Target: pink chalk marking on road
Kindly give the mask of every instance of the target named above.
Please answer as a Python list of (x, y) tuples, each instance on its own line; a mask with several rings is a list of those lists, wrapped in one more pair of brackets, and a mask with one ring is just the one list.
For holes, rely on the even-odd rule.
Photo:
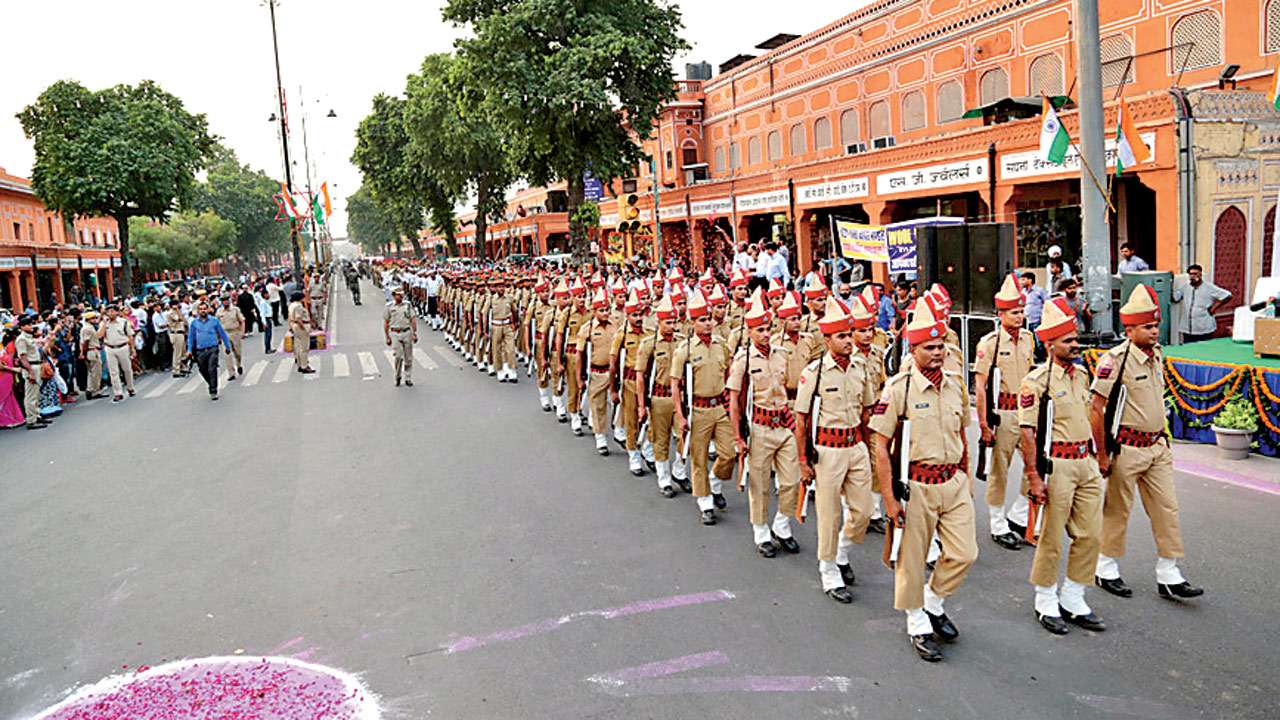
[(729, 663), (729, 658), (720, 651), (709, 651), (645, 664), (618, 670), (609, 673), (588, 677), (588, 681), (603, 685), (619, 686), (639, 680), (665, 676), (700, 668)]
[(271, 655), (278, 655), (284, 651), (301, 643), (305, 640), (304, 636), (298, 636), (283, 643), (272, 649), (268, 654)]
[(741, 692), (760, 693), (806, 693), (815, 692), (848, 693), (855, 682), (852, 678), (838, 676), (769, 676), (750, 675), (744, 676), (673, 678), (645, 679), (611, 688), (604, 685), (606, 693), (626, 697), (639, 696)]
[(473, 650), (493, 644), (512, 641), (555, 631), (565, 624), (589, 617), (598, 617), (608, 620), (639, 614), (693, 605), (725, 601), (736, 597), (726, 589), (699, 593), (673, 596), (641, 601), (618, 607), (577, 612), (555, 618), (551, 618), (484, 635), (459, 637), (442, 646), (448, 655)]
[(1243, 474), (1217, 468), (1210, 465), (1192, 461), (1180, 461), (1175, 464), (1175, 470), (1196, 476), (1272, 495), (1280, 495), (1280, 484), (1257, 479)]

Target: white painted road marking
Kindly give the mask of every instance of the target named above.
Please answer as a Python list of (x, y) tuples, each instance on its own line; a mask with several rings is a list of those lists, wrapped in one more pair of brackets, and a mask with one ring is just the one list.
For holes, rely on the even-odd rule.
[(359, 352), (358, 357), (360, 361), (363, 375), (368, 376), (380, 374), (372, 353), (368, 352)]
[(455, 367), (461, 368), (465, 367), (465, 363), (453, 353), (453, 351), (445, 347), (436, 345), (432, 347), (444, 358), (446, 362)]
[(180, 378), (177, 378), (170, 376), (156, 387), (143, 396), (147, 399), (150, 399), (158, 397), (168, 391), (172, 386), (178, 382)]
[(278, 383), (285, 382), (290, 379), (293, 369), (293, 364), (291, 359), (285, 359), (280, 361), (272, 378), (271, 383)]
[(269, 364), (269, 360), (260, 360), (253, 365), (245, 376), (241, 384), (243, 387), (250, 387), (258, 383)]
[(348, 377), (350, 374), (350, 369), (348, 357), (344, 354), (335, 354), (333, 357), (333, 377)]
[(177, 394), (182, 395), (188, 394), (193, 392), (198, 388), (206, 385), (204, 378), (197, 372), (193, 374), (193, 375), (190, 381), (179, 390)]
[(424, 368), (428, 370), (433, 370), (438, 368), (437, 364), (422, 348), (414, 348), (413, 354), (418, 363)]

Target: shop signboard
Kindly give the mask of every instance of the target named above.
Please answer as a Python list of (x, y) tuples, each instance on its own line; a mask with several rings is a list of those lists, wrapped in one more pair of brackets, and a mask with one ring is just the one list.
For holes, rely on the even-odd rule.
[(982, 157), (959, 161), (881, 174), (876, 177), (877, 194), (881, 196), (966, 185), (987, 181), (988, 171), (986, 158)]
[(855, 177), (845, 179), (814, 184), (800, 185), (796, 187), (796, 205), (804, 205), (821, 204), (836, 201), (868, 197), (870, 184), (868, 177)]
[(889, 261), (887, 246), (886, 230), (884, 226), (862, 224), (838, 219), (834, 222), (842, 256), (849, 259), (884, 263)]

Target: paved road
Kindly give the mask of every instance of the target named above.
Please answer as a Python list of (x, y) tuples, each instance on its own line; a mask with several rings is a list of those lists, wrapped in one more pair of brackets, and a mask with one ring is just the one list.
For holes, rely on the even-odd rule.
[[(424, 357), (412, 389), (393, 388), (382, 351), (378, 297), (366, 284), (367, 305), (354, 309), (343, 291), (337, 301), (335, 349), (321, 354), (319, 375), (273, 381), (281, 356), (268, 360), (252, 388), (231, 381), (219, 403), (177, 387), (122, 403), (77, 408), (44, 433), (0, 432), (6, 471), (0, 487), (0, 719), (25, 720), (56, 701), (69, 689), (130, 667), (180, 658), (236, 654), (293, 656), (357, 673), (379, 697), (387, 718), (877, 717), (1114, 718), (1274, 717), (1276, 651), (1274, 523), (1280, 498), (1180, 474), (1178, 481), (1190, 554), (1184, 569), (1209, 591), (1199, 604), (1176, 606), (1154, 595), (1152, 546), (1144, 515), (1134, 517), (1126, 577), (1139, 593), (1128, 601), (1089, 595), (1112, 629), (1051, 638), (1034, 623), (1027, 577), (1032, 552), (1008, 553), (980, 536), (981, 558), (948, 609), (963, 635), (938, 667), (920, 663), (906, 644), (901, 614), (891, 609), (891, 575), (879, 565), (878, 535), (855, 553), (856, 603), (841, 607), (820, 594), (811, 524), (798, 533), (804, 553), (767, 560), (754, 553), (743, 497), (734, 492), (723, 523), (703, 528), (689, 498), (663, 499), (648, 478), (632, 478), (619, 454), (604, 459), (538, 408), (532, 384), (502, 385), (458, 364), (437, 333), (423, 332)], [(255, 336), (245, 369), (264, 360)], [(379, 374), (365, 374), (359, 354), (369, 352)], [(335, 376), (342, 355), (350, 372)]]

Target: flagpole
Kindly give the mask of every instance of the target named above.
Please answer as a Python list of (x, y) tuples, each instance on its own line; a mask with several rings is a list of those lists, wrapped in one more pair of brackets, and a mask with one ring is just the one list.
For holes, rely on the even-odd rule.
[[(280, 65), (277, 33), (276, 29), (275, 6), (278, 0), (267, 0), (270, 13), (275, 68), (277, 80), (277, 89), (279, 109), (280, 132), (283, 154), (286, 189), (291, 200), (293, 190), (289, 155), (287, 115)], [(290, 222), (290, 242), (294, 273), (299, 282), (302, 275), (302, 265), (301, 254), (298, 244), (299, 237), (297, 221), (291, 217)]]

